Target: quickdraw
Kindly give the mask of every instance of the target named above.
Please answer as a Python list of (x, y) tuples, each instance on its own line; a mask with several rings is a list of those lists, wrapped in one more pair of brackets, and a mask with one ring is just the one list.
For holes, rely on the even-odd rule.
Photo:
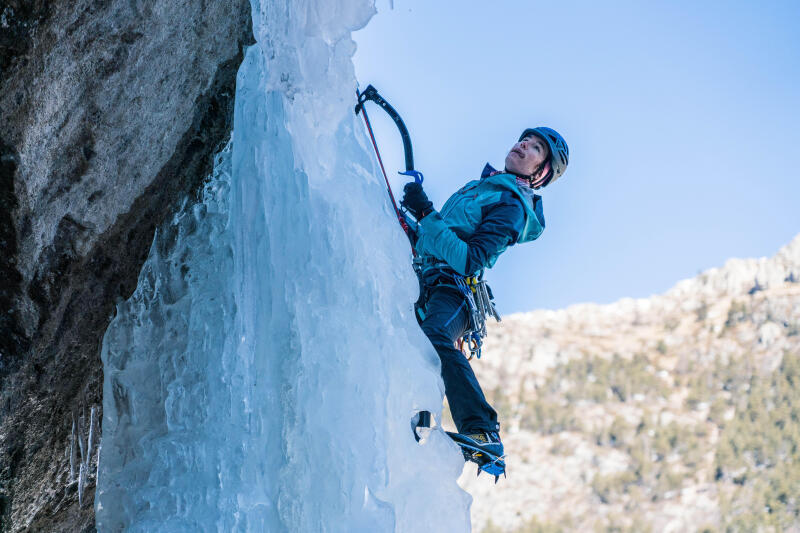
[[(487, 317), (491, 317), (500, 323), (501, 319), (496, 310), (490, 290), (485, 280), (474, 277), (464, 277), (457, 274), (453, 274), (455, 285), (464, 296), (467, 302), (470, 314), (470, 329), (459, 339), (459, 349), (470, 361), (474, 357), (481, 358), (482, 340), (487, 335), (486, 324)], [(469, 356), (464, 350), (465, 343), (469, 351)]]

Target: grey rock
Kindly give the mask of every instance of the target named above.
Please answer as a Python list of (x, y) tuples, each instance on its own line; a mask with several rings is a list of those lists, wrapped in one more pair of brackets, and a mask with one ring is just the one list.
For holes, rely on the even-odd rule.
[(80, 458), (85, 477), (75, 474), (73, 422), (95, 407), (101, 417), (102, 367), (98, 351), (116, 302), (131, 295), (155, 230), (187, 196), (193, 199), (211, 169), (214, 155), (228, 141), (232, 124), (236, 75), (245, 47), (253, 42), (249, 1), (130, 0), (12, 1), (0, 5), (0, 299), (0, 531), (94, 531), (93, 501), (97, 447), (85, 450), (94, 456)]

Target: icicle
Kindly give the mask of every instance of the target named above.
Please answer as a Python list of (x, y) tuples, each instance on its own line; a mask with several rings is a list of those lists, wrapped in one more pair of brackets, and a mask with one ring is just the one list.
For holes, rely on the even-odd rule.
[[(76, 412), (73, 411), (72, 418), (72, 427), (70, 439), (69, 456), (70, 467), (69, 478), (69, 482), (72, 483), (76, 481), (76, 469), (77, 475), (79, 507), (83, 504), (83, 495), (89, 474), (89, 470), (94, 442), (94, 432), (96, 407), (92, 406), (90, 413), (88, 433), (88, 437), (83, 437), (86, 432), (85, 423), (85, 408), (82, 408), (83, 414), (76, 416)], [(80, 458), (77, 457), (80, 452)]]
[(93, 440), (93, 433), (95, 422), (95, 416), (96, 406), (92, 406), (90, 414), (90, 422), (88, 439), (87, 452), (87, 456), (86, 461), (87, 469), (91, 460)]
[(84, 432), (84, 417), (82, 414), (78, 419), (77, 435), (80, 451), (80, 462), (82, 466), (85, 462), (85, 458), (86, 456), (84, 440), (83, 436)]
[(102, 444), (98, 444), (97, 455), (98, 456), (96, 468), (95, 479), (95, 484), (99, 486), (99, 481), (100, 461), (100, 457), (102, 448)]
[(85, 467), (83, 463), (81, 463), (80, 466), (78, 482), (78, 487), (79, 507), (83, 506), (82, 505), (82, 499), (83, 491), (85, 483)]
[(70, 483), (75, 482), (76, 450), (75, 444), (76, 434), (76, 429), (75, 416), (73, 411), (72, 422), (72, 426), (70, 442), (70, 455), (69, 459), (70, 463), (70, 474), (69, 479)]

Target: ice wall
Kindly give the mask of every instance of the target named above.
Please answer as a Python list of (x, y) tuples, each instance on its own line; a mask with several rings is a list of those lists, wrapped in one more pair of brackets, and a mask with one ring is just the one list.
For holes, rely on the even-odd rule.
[(200, 204), (187, 206), (158, 233), (134, 295), (120, 306), (103, 342), (104, 408), (96, 512), (100, 531), (468, 531), (470, 497), (455, 484), (464, 464), (456, 446), (435, 430), (421, 446), (413, 440), (409, 421), (420, 408), (440, 413), (442, 392), (437, 356), (417, 327), (410, 304), (417, 296), (407, 241), (395, 222), (362, 129), (352, 111), (355, 87), (350, 32), (364, 25), (375, 10), (369, 1), (307, 1), (252, 2), (256, 45), (248, 49), (238, 76), (233, 140), (219, 157)]

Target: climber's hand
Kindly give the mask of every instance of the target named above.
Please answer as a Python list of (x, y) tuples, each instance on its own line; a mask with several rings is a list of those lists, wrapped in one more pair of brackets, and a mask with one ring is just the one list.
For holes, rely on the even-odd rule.
[(421, 184), (414, 182), (408, 182), (404, 188), (404, 195), (400, 205), (405, 208), (419, 221), (433, 210), (433, 205), (424, 191)]

